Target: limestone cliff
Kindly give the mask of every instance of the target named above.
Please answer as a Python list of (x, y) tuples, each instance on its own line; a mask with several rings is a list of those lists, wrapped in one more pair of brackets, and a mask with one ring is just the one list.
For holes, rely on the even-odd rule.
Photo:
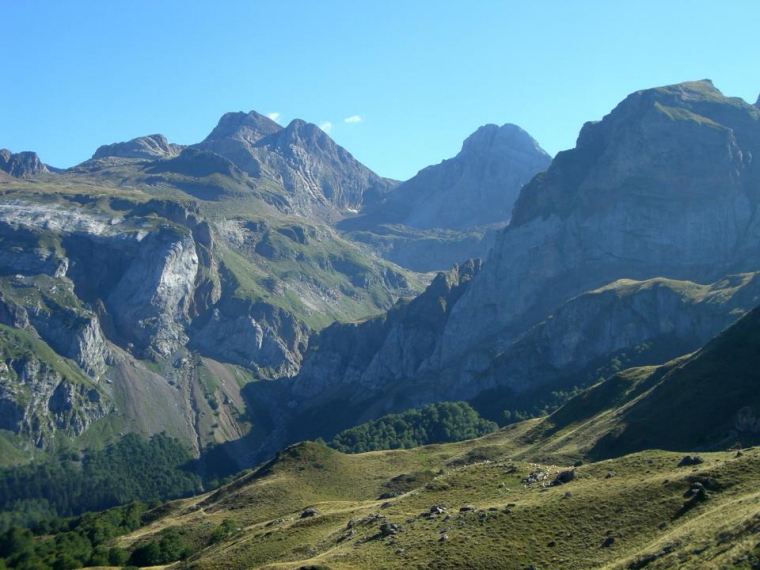
[(760, 151), (760, 111), (743, 101), (724, 97), (708, 80), (637, 92), (628, 97), (600, 122), (584, 125), (575, 149), (559, 154), (547, 172), (538, 176), (524, 188), (515, 207), (512, 223), (499, 235), (485, 268), (453, 311), (442, 340), (442, 363), (491, 338), (507, 343), (520, 335), (521, 331), (547, 317), (560, 304), (571, 297), (622, 278), (642, 280), (660, 276), (709, 284), (727, 273), (757, 270), (760, 251), (760, 170), (754, 158)]

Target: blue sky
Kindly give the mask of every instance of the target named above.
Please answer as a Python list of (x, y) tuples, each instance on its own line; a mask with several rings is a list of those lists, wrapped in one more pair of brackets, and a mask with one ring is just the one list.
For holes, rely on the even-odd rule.
[(572, 146), (583, 122), (601, 118), (627, 94), (640, 88), (710, 77), (724, 93), (754, 102), (760, 92), (760, 44), (756, 41), (760, 2), (754, 1), (503, 1), (469, 0), (465, 2), (388, 0), (374, 2), (330, 1), (87, 1), (0, 0), (2, 12), (0, 87), (0, 147), (37, 151), (45, 162), (65, 168), (88, 158), (99, 145), (159, 132), (182, 144), (202, 141), (224, 112), (242, 110), (278, 114), (282, 125), (295, 118), (331, 125), (330, 135), (380, 175), (402, 179), (459, 151), (463, 139), (482, 124), (511, 122), (524, 127), (552, 154)]

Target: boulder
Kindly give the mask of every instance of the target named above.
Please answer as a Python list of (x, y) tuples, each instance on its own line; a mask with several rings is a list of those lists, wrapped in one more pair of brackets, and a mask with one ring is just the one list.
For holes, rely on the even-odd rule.
[(693, 466), (698, 465), (703, 463), (705, 461), (701, 457), (696, 455), (692, 456), (687, 456), (683, 457), (681, 461), (679, 462), (678, 467)]
[(554, 486), (562, 485), (568, 483), (576, 478), (576, 473), (574, 469), (570, 469), (559, 472), (554, 479), (551, 484)]
[(383, 523), (380, 527), (380, 531), (381, 535), (385, 537), (394, 535), (398, 533), (402, 530), (398, 524), (394, 523)]

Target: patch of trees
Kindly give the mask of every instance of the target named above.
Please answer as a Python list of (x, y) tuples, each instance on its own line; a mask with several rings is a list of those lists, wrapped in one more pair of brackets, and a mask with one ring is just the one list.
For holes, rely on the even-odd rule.
[(480, 437), (496, 430), (498, 426), (495, 422), (484, 420), (469, 404), (462, 402), (442, 402), (429, 405), (419, 409), (411, 409), (398, 414), (392, 414), (341, 432), (334, 437), (328, 445), (344, 453), (358, 453), (376, 450), (410, 448), (428, 444), (458, 441)]
[(130, 558), (129, 552), (114, 546), (108, 546), (107, 543), (117, 536), (131, 532), (140, 527), (142, 515), (148, 507), (141, 503), (132, 503), (100, 513), (88, 513), (71, 519), (52, 519), (29, 529), (15, 526), (0, 534), (0, 568), (8, 568), (21, 570), (73, 570), (87, 566), (123, 566)]
[(99, 511), (134, 501), (163, 500), (191, 495), (200, 491), (202, 481), (191, 466), (193, 459), (189, 451), (176, 440), (163, 434), (157, 435), (146, 441), (137, 435), (131, 433), (103, 450), (86, 453), (83, 458), (71, 457), (65, 460), (51, 460), (0, 470), (0, 531), (8, 528), (12, 525), (29, 526), (52, 517), (70, 517), (88, 511)]
[(179, 560), (183, 560), (190, 556), (194, 551), (192, 547), (186, 543), (176, 528), (169, 528), (162, 531), (157, 538), (135, 549), (132, 553), (129, 559), (129, 564), (140, 567), (154, 566), (168, 564)]

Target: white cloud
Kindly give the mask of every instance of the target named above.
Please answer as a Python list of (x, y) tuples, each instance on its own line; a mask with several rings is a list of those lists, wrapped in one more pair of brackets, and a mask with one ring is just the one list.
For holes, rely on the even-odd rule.
[(357, 123), (362, 122), (362, 117), (358, 115), (354, 115), (346, 118), (344, 120), (345, 123)]
[(320, 124), (319, 127), (322, 130), (326, 133), (328, 133), (332, 130), (333, 126), (333, 124), (329, 121), (325, 121)]
[(278, 121), (280, 114), (279, 112), (275, 112), (271, 113), (268, 113), (266, 116), (270, 119), (274, 121)]

